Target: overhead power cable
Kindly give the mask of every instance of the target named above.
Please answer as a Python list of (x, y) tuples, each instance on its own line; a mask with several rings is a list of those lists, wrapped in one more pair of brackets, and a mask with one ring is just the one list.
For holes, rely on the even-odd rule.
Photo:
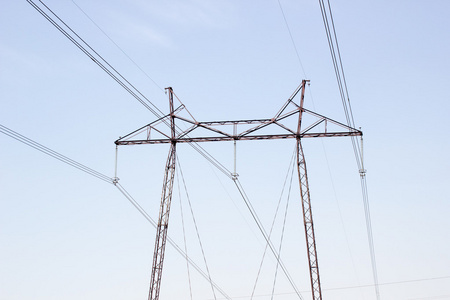
[(280, 0), (278, 0), (278, 3), (287, 29), (292, 43), (298, 60), (302, 71), (303, 71), (304, 76), (307, 77), (306, 73), (301, 60), (300, 57), (299, 52), (297, 48), (296, 44), (294, 40), (288, 23), (283, 9), (281, 4)]
[[(155, 115), (162, 115), (162, 112), (146, 97), (111, 65), (69, 26), (47, 6), (43, 2), (39, 0), (43, 7), (41, 7), (31, 0), (26, 1), (31, 5), (68, 39), (113, 79), (137, 100)], [(48, 13), (49, 13), (60, 22), (58, 22), (52, 18)]]
[[(281, 234), (279, 247), (278, 252), (278, 254), (280, 257), (282, 248), (284, 236), (285, 228), (287, 217), (288, 210), (292, 186), (294, 170), (294, 166), (292, 165), (289, 187), (286, 203), (283, 221)], [(278, 260), (277, 262), (276, 269), (274, 278), (272, 291), (271, 300), (273, 300), (274, 295), (275, 291), (275, 288), (279, 266)]]
[[(82, 38), (41, 0), (38, 1), (43, 5), (41, 7), (31, 0), (26, 1), (31, 5), (68, 39), (115, 81), (131, 95), (158, 118), (161, 118), (164, 114), (161, 110), (144, 95), (119, 72), (109, 63)], [(228, 177), (231, 178), (231, 172), (226, 168), (204, 149), (196, 143), (189, 143), (195, 150)], [(170, 127), (170, 125), (166, 120), (164, 123)]]
[[(450, 278), (450, 276), (446, 276), (444, 277), (430, 278), (424, 279), (412, 280), (392, 282), (380, 283), (379, 286), (392, 285), (402, 284), (409, 283), (416, 283), (422, 281), (445, 279)], [(372, 284), (368, 284), (366, 285), (358, 285), (352, 286), (324, 288), (323, 291), (332, 291), (343, 290), (354, 289), (371, 288), (375, 286)], [(406, 300), (419, 300), (442, 299), (449, 299), (450, 295), (439, 295), (437, 296), (424, 297), (416, 298), (409, 298)], [(295, 294), (292, 292), (283, 292), (274, 294), (276, 296), (284, 296), (286, 297)], [(253, 296), (256, 298), (264, 298), (266, 299), (272, 295), (269, 294), (261, 294)], [(250, 297), (247, 295), (245, 296), (236, 296), (232, 299), (247, 299)], [(308, 290), (303, 290), (304, 293), (311, 292)], [(206, 300), (212, 300), (211, 298)], [(219, 298), (218, 300), (223, 300)]]
[[(322, 16), (334, 69), (341, 99), (348, 126), (351, 127), (356, 128), (352, 110), (341, 57), (331, 8), (330, 1), (327, 0), (327, 6), (323, 0), (319, 0)], [(366, 178), (366, 170), (364, 169), (362, 149), (362, 137), (360, 146), (357, 137), (351, 137), (352, 144), (360, 176), (360, 177), (366, 224), (371, 261), (376, 297), (379, 300), (380, 296), (378, 284), (378, 276), (372, 229)]]
[(289, 273), (278, 252), (272, 242), (257, 214), (254, 208), (245, 192), (245, 191), (238, 178), (234, 178), (233, 180), (241, 196), (245, 203), (257, 226), (264, 238), (269, 248), (273, 254), (290, 284), (293, 288), (295, 292), (299, 299), (303, 299), (294, 281)]
[[(450, 279), (450, 276), (444, 276), (442, 277), (427, 278), (421, 279), (411, 280), (397, 281), (381, 283), (378, 285), (382, 286), (393, 285), (413, 283), (436, 280)], [(372, 288), (375, 286), (372, 284), (367, 284), (365, 285), (355, 285), (351, 286), (335, 287), (325, 288), (322, 290), (327, 291), (347, 290), (356, 289), (368, 288)], [(286, 296), (293, 295), (293, 292), (284, 292), (280, 293), (273, 294), (276, 296)], [(415, 300), (436, 299), (442, 297), (437, 295), (435, 299), (433, 296), (429, 298), (409, 298), (409, 300)], [(262, 297), (267, 298), (271, 296), (270, 294), (260, 294), (253, 297), (258, 298)], [(250, 297), (248, 296), (236, 296), (232, 299), (247, 299)], [(301, 291), (306, 293), (311, 291), (305, 290)], [(216, 300), (221, 300), (220, 298)]]
[(148, 73), (143, 70), (123, 49), (99, 26), (79, 5), (73, 0), (72, 1), (77, 8), (97, 27), (120, 51), (141, 71), (150, 81), (164, 93), (164, 89), (153, 80)]
[(5, 126), (0, 124), (0, 132), (12, 138), (33, 148), (60, 161), (80, 170), (103, 181), (110, 183), (113, 183), (113, 179), (84, 165), (65, 156), (43, 145), (28, 138)]
[[(300, 67), (306, 77), (307, 77), (306, 72), (304, 68), (300, 58), (298, 49), (294, 40), (283, 8), (280, 0), (278, 0), (278, 3), (283, 16), (286, 27), (288, 32), (291, 39), (291, 42), (295, 50)], [(340, 208), (340, 204), (335, 191), (335, 199), (337, 203), (339, 214), (343, 228), (345, 237), (346, 238), (346, 242), (352, 262), (353, 269), (357, 277), (358, 277), (352, 254), (349, 243), (346, 229), (344, 224), (343, 219)], [(334, 190), (334, 186), (330, 166), (327, 158), (327, 154), (323, 140), (321, 140), (322, 145), (326, 160), (326, 164), (327, 164), (330, 177)], [(312, 92), (312, 87), (307, 90), (309, 90), (312, 106), (315, 111), (315, 106), (313, 97)]]
[[(161, 117), (162, 113), (157, 107), (128, 81), (100, 55), (65, 23), (50, 9), (40, 0), (38, 1), (44, 6), (45, 10), (40, 7), (34, 2), (31, 0), (27, 0), (30, 4), (64, 35), (111, 77), (137, 100), (154, 114), (158, 117)], [(225, 174), (230, 177), (231, 173), (221, 165), (210, 155), (199, 146), (195, 144), (198, 147), (194, 147), (197, 151)], [(59, 22), (55, 21), (46, 11), (47, 11), (56, 18)], [(282, 269), (286, 272), (282, 263), (281, 262)], [(271, 249), (275, 254), (273, 247), (271, 244)], [(242, 188), (240, 191), (243, 192)]]
[[(226, 299), (231, 300), (231, 297), (226, 294), (224, 290), (219, 287), (214, 281), (210, 280), (210, 276), (191, 259), (183, 249), (179, 246), (167, 235), (167, 240), (174, 248), (178, 253), (182, 255), (195, 270), (203, 277)], [(157, 228), (157, 222), (152, 219), (148, 214), (130, 194), (117, 182), (116, 186), (120, 191), (132, 204), (149, 222), (153, 227)]]
[[(120, 183), (118, 183), (116, 178), (112, 178), (88, 167), (53, 150), (14, 131), (5, 126), (0, 124), (0, 132), (18, 141), (54, 158), (71, 166), (103, 181), (114, 185), (122, 194), (154, 228), (157, 228), (157, 224), (135, 199), (125, 189)], [(224, 298), (231, 300), (231, 299), (216, 283), (211, 280), (209, 275), (202, 270), (187, 254), (183, 249), (179, 246), (168, 236), (167, 241), (173, 246), (175, 250), (185, 258), (189, 264), (217, 290)]]
[[(354, 128), (356, 127), (353, 116), (344, 71), (335, 29), (329, 1), (328, 2), (328, 13), (324, 1), (325, 0), (319, 0), (320, 8), (321, 6), (322, 17), (325, 28), (327, 39), (335, 73), (336, 78), (347, 123), (347, 125)], [(355, 137), (351, 137), (352, 142), (358, 169), (361, 169), (361, 155), (357, 138)]]
[[(289, 165), (284, 181), (282, 189), (277, 205), (269, 232), (268, 237), (271, 238), (273, 230), (274, 229), (276, 220), (283, 196), (288, 178), (291, 171), (291, 167), (293, 168), (294, 161), (295, 155), (295, 150), (297, 149), (294, 149)], [(262, 268), (266, 254), (268, 246), (268, 243), (266, 243), (260, 263), (256, 278), (251, 295), (250, 300), (253, 299), (254, 293), (255, 295), (256, 288)]]
[[(212, 282), (210, 273), (205, 254), (203, 245), (200, 236), (195, 216), (194, 215), (192, 206), (188, 192), (181, 165), (177, 156), (177, 161), (180, 172), (181, 177), (186, 196), (188, 202), (191, 215), (195, 229), (197, 237), (201, 251), (203, 259), (205, 265), (209, 280), (209, 282)], [(211, 289), (215, 300), (216, 299), (217, 299), (214, 287), (211, 283)]]
[[(187, 244), (185, 227), (184, 214), (182, 202), (181, 191), (179, 179), (179, 176), (176, 176), (178, 188), (179, 198), (180, 210), (181, 218), (182, 230), (183, 234), (184, 250), (187, 255), (188, 253)], [(188, 282), (190, 297), (191, 300), (193, 300), (193, 296), (192, 289), (190, 271), (189, 264), (187, 260), (186, 259), (187, 274), (188, 278)], [(178, 156), (176, 159), (177, 163), (178, 161)]]

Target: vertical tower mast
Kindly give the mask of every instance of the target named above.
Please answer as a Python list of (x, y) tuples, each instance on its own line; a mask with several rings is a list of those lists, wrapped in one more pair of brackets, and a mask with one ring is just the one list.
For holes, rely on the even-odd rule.
[(309, 265), (310, 277), (312, 293), (312, 300), (322, 300), (320, 280), (316, 246), (314, 228), (310, 198), (309, 186), (308, 181), (305, 158), (300, 138), (304, 99), (305, 87), (306, 81), (302, 80), (302, 90), (300, 100), (299, 116), (298, 120), (297, 137), (296, 139), (297, 143), (297, 166), (299, 178), (300, 191), (302, 202), (302, 207), (304, 226), (307, 249), (307, 253)]
[(300, 139), (297, 139), (297, 163), (299, 178), (301, 198), (302, 198), (302, 206), (304, 225), (307, 248), (308, 261), (309, 263), (310, 277), (313, 300), (322, 300), (319, 270), (316, 247), (314, 228), (308, 181), (305, 159)]
[(174, 115), (173, 96), (173, 91), (171, 87), (165, 89), (169, 91), (170, 118), (171, 140), (169, 153), (165, 169), (161, 201), (158, 221), (152, 270), (149, 295), (148, 300), (155, 300), (159, 299), (160, 288), (165, 250), (167, 236), (170, 208), (172, 197), (173, 185), (175, 172), (176, 160), (175, 113)]

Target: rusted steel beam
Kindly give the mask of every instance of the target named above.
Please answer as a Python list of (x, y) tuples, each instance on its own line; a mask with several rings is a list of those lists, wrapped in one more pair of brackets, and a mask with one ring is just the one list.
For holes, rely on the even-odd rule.
[[(175, 139), (176, 143), (208, 142), (227, 141), (242, 140), (240, 141), (251, 140), (266, 140), (283, 139), (287, 139), (296, 138), (298, 135), (290, 134), (282, 134), (280, 135), (265, 135), (243, 136), (244, 137), (236, 136), (205, 137), (188, 137), (179, 139)], [(336, 137), (357, 136), (361, 136), (363, 132), (357, 131), (353, 132), (344, 132), (322, 133), (308, 133), (300, 134), (300, 138), (327, 137)], [(131, 145), (154, 144), (165, 144), (173, 142), (171, 139), (154, 139), (152, 140), (141, 140), (119, 141), (114, 142), (118, 145)]]

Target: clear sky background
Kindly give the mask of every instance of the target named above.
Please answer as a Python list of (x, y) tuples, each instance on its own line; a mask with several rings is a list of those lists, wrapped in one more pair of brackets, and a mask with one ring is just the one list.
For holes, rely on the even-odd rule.
[[(450, 254), (449, 143), (447, 130), (449, 126), (450, 29), (449, 1), (382, 1), (333, 1), (332, 6), (355, 122), (364, 132), (365, 161), (381, 299), (450, 299)], [(304, 78), (312, 80), (305, 97), (305, 107), (339, 121), (345, 120), (328, 48), (318, 1), (280, 0), (300, 58), (300, 64), (277, 1), (115, 1), (62, 0), (44, 2), (143, 93), (162, 110), (168, 112), (168, 100), (161, 89), (170, 86), (198, 120), (228, 120), (272, 117)], [(0, 299), (143, 299), (147, 297), (153, 253), (155, 230), (113, 186), (68, 166), (6, 136), (0, 134)], [(108, 176), (114, 176), (115, 139), (153, 121), (155, 117), (110, 78), (25, 1), (2, 1), (0, 12), (0, 123)], [(332, 138), (303, 140), (307, 161), (324, 299), (375, 299), (359, 177), (349, 138)], [(249, 299), (264, 249), (263, 240), (232, 183), (188, 146), (178, 146), (179, 157), (212, 279), (234, 299)], [(295, 141), (238, 142), (237, 170), (246, 191), (264, 223), (269, 229), (290, 163)], [(118, 176), (122, 185), (156, 220), (168, 147), (163, 145), (123, 146), (119, 151)], [(294, 176), (282, 252), (282, 256), (304, 299), (311, 299), (298, 189)], [(204, 266), (186, 200), (176, 182), (169, 235), (183, 248), (182, 209), (189, 255), (200, 265)], [(186, 261), (168, 244), (160, 299), (190, 299)], [(270, 299), (275, 268), (272, 256), (264, 262), (254, 299)], [(214, 156), (232, 170), (234, 149), (231, 143), (203, 145)], [(190, 268), (193, 299), (214, 299), (206, 281)], [(276, 299), (298, 299), (280, 272), (275, 289)], [(275, 223), (274, 240), (279, 243), (284, 210)], [(122, 49), (118, 49), (79, 8), (77, 4)], [(281, 206), (286, 206), (286, 187)]]

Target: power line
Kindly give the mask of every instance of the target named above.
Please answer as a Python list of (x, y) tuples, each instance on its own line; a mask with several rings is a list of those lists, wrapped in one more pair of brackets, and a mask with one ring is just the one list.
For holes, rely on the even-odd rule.
[[(439, 277), (436, 277), (417, 279), (398, 281), (387, 282), (377, 284), (380, 286), (397, 285), (401, 284), (416, 283), (420, 282), (437, 280), (450, 279), (450, 276), (443, 276)], [(373, 288), (376, 285), (372, 284), (368, 284), (364, 285), (356, 285), (339, 287), (323, 288), (324, 291), (349, 290), (350, 289)], [(436, 296), (416, 298), (408, 298), (408, 300), (418, 300), (435, 299), (439, 299), (443, 298), (450, 297), (450, 295), (439, 295), (441, 296)], [(286, 292), (282, 293), (275, 293), (274, 296), (284, 296), (293, 295), (293, 292)], [(270, 297), (270, 294), (262, 294), (258, 295), (251, 296), (254, 298), (265, 297)], [(250, 296), (236, 296), (232, 299), (251, 299)], [(303, 290), (302, 293), (306, 293), (311, 291)], [(216, 300), (221, 300), (220, 298)]]
[(306, 78), (307, 76), (303, 66), (302, 62), (300, 58), (299, 52), (298, 50), (295, 42), (292, 35), (288, 22), (281, 4), (280, 0), (278, 0), (278, 2), (281, 12), (283, 16), (284, 21), (289, 34), (291, 42), (292, 42), (296, 55), (301, 68), (305, 76)]
[(233, 180), (240, 194), (253, 218), (271, 251), (279, 264), (290, 284), (293, 288), (295, 292), (299, 299), (303, 299), (296, 285), (280, 257), (264, 227), (251, 203), (242, 186), (240, 182), (236, 177)]
[[(0, 124), (0, 132), (18, 141), (54, 158), (75, 168), (101, 180), (114, 185), (123, 195), (141, 214), (155, 229), (158, 225), (142, 207), (117, 180), (116, 178), (112, 178), (86, 166), (55, 151), (12, 130), (7, 127)], [(197, 270), (199, 274), (205, 278), (218, 292), (227, 299), (231, 299), (216, 283), (211, 280), (210, 276), (203, 271), (187, 254), (187, 253), (168, 236), (167, 239), (169, 243), (173, 246), (178, 253), (182, 255), (193, 268)]]
[[(331, 1), (327, 0), (327, 8), (323, 0), (319, 0), (323, 20), (330, 52), (334, 68), (343, 107), (348, 126), (355, 128), (355, 124), (350, 102), (347, 85), (346, 81), (335, 28), (330, 2)], [(378, 285), (378, 276), (372, 229), (366, 177), (366, 171), (363, 164), (362, 145), (362, 138), (361, 141), (361, 149), (357, 137), (351, 137), (352, 144), (355, 156), (360, 175), (361, 186), (364, 208), (366, 224), (366, 228), (368, 239), (374, 283), (375, 291), (377, 299), (380, 299), (380, 295)]]
[[(327, 153), (323, 142), (321, 139), (323, 149), (325, 156), (327, 166), (334, 192), (335, 199), (337, 203), (340, 219), (342, 224), (347, 245), (350, 255), (352, 261), (352, 265), (357, 278), (358, 277), (352, 255), (345, 226), (343, 220), (338, 199), (336, 193), (334, 186), (333, 179), (328, 159), (327, 158)], [(303, 67), (296, 44), (294, 40), (286, 17), (280, 0), (277, 0), (284, 19), (285, 24), (287, 29), (297, 56), (301, 69), (306, 77), (307, 77), (306, 73)], [(312, 103), (313, 108), (315, 108), (314, 100), (312, 94), (312, 88), (309, 88), (310, 95)], [(342, 62), (341, 65), (342, 67)], [(354, 120), (353, 123), (354, 125)]]
[[(157, 107), (129, 82), (115, 69), (107, 62), (88, 44), (79, 36), (66, 24), (51, 10), (41, 1), (38, 1), (52, 14), (71, 32), (76, 35), (77, 40), (61, 26), (57, 23), (46, 13), (31, 0), (27, 0), (30, 4), (70, 40), (83, 52), (110, 76), (117, 82), (135, 98), (148, 109), (157, 116), (162, 116), (158, 113), (162, 113)], [(215, 164), (217, 161), (208, 154), (201, 148), (200, 149), (193, 147), (198, 151), (206, 158), (228, 176), (226, 169), (220, 169), (219, 165)], [(285, 20), (284, 12), (282, 10)], [(298, 51), (296, 51), (298, 58)], [(279, 2), (281, 10), (281, 4)], [(90, 53), (88, 49), (92, 51)], [(288, 29), (290, 33), (289, 27)]]
[(443, 295), (427, 297), (413, 298), (409, 298), (406, 300), (426, 300), (443, 299), (450, 299), (450, 294), (446, 294), (448, 295)]
[[(180, 184), (179, 180), (179, 176), (176, 176), (178, 188), (179, 198), (180, 209), (181, 219), (182, 229), (183, 235), (184, 249), (185, 253), (188, 253), (187, 245), (185, 228), (184, 215), (182, 201)], [(187, 274), (188, 278), (188, 282), (190, 297), (191, 300), (193, 300), (193, 296), (192, 289), (190, 271), (189, 264), (187, 260), (186, 259)], [(177, 163), (179, 160), (177, 156), (177, 158)]]
[[(51, 17), (44, 9), (31, 0), (26, 1), (31, 5), (68, 39), (115, 81), (131, 95), (158, 118), (161, 118), (164, 114), (161, 110), (144, 95), (119, 72), (98, 53), (54, 12), (40, 0), (39, 1), (48, 12), (56, 18), (56, 20)], [(195, 150), (228, 177), (231, 178), (231, 172), (200, 146), (195, 143), (189, 143)], [(165, 122), (165, 124), (169, 126), (169, 124)]]
[[(285, 177), (282, 189), (277, 205), (269, 232), (268, 237), (271, 238), (275, 223), (278, 213), (282, 199), (288, 179), (291, 167), (292, 167), (292, 173), (294, 169), (293, 164), (294, 164), (295, 152), (295, 148), (294, 151), (292, 155), (290, 160), (288, 169), (286, 174)], [(262, 268), (266, 254), (269, 243), (266, 243), (257, 274), (250, 299), (252, 299), (255, 293), (257, 285)]]
[(101, 173), (92, 169), (57, 152), (43, 145), (28, 138), (5, 126), (0, 124), (0, 132), (12, 138), (33, 148), (60, 161), (80, 170), (103, 181), (110, 183), (113, 183), (113, 179), (108, 176)]
[[(320, 8), (321, 6), (322, 17), (325, 28), (327, 39), (335, 73), (341, 99), (343, 106), (346, 119), (349, 126), (355, 128), (355, 124), (351, 108), (349, 96), (346, 81), (341, 57), (337, 40), (337, 37), (334, 25), (334, 21), (332, 16), (330, 4), (328, 0), (328, 5), (329, 17), (323, 0), (319, 0)], [(361, 154), (359, 150), (358, 142), (356, 138), (352, 138), (352, 142), (358, 169), (361, 169)], [(330, 28), (334, 29), (333, 30), (334, 34), (332, 34)]]
[[(280, 0), (277, 0), (284, 19), (284, 21), (293, 45), (301, 68), (305, 76), (307, 75), (304, 69), (294, 40), (282, 6)], [(352, 261), (353, 268), (357, 277), (357, 274), (349, 244), (347, 235), (343, 221), (341, 212), (339, 202), (336, 197), (336, 191), (335, 196), (338, 206), (339, 214), (343, 227), (347, 245), (349, 250)], [(350, 113), (346, 112), (348, 111), (347, 106), (345, 101), (343, 101), (344, 109), (348, 125), (354, 128), (355, 124), (353, 117), (351, 107), (349, 102)], [(339, 57), (340, 66), (342, 70), (343, 82), (345, 86), (345, 90), (348, 96), (348, 91), (345, 78), (343, 71), (342, 61), (340, 57), (340, 52), (338, 47), (337, 38), (336, 32), (334, 26), (334, 22), (332, 19), (333, 30), (336, 43), (338, 51)], [(367, 194), (367, 190), (363, 188), (363, 195), (366, 219), (366, 221), (370, 219), (370, 212), (368, 208)], [(357, 149), (359, 149), (355, 144), (355, 140), (357, 142), (353, 136), (352, 138), (352, 143), (358, 167), (361, 171), (361, 167), (359, 163), (358, 154), (359, 156)], [(330, 51), (332, 52), (333, 64), (335, 68), (338, 84), (340, 83), (340, 77), (337, 75), (341, 73), (336, 68), (335, 60), (333, 54), (333, 49), (330, 44)], [(371, 225), (370, 220), (367, 226), (371, 230), (368, 230), (369, 242), (371, 249), (373, 248), (373, 241), (371, 229)], [(332, 180), (331, 172), (328, 160), (326, 159), (331, 180)], [(314, 104), (311, 89), (309, 89), (311, 97), (313, 108)], [(325, 148), (322, 140), (322, 145), (325, 155), (325, 159), (327, 156)], [(330, 40), (327, 30), (327, 36), (329, 44), (331, 40)], [(343, 97), (342, 91), (344, 89), (340, 88), (341, 97)], [(325, 23), (326, 30), (328, 28), (327, 23)], [(366, 187), (364, 177), (364, 183), (364, 187)], [(375, 277), (376, 279), (376, 271), (374, 271)], [(374, 269), (374, 265), (372, 262), (372, 266)], [(330, 16), (331, 14), (331, 7), (330, 9)], [(362, 153), (361, 155), (361, 162), (362, 160)], [(323, 16), (325, 14), (322, 12)]]
[(40, 0), (39, 1), (48, 12), (56, 18), (59, 22), (55, 21), (52, 17), (34, 2), (31, 0), (26, 1), (31, 5), (68, 39), (114, 80), (150, 111), (157, 116), (163, 115), (162, 111), (157, 107), (121, 74), (98, 53), (83, 39), (54, 12)]
[[(189, 195), (187, 189), (186, 183), (184, 177), (180, 162), (177, 160), (178, 165), (180, 172), (180, 173), (186, 196), (188, 202), (191, 215), (195, 229), (197, 237), (201, 251), (203, 259), (205, 265), (209, 280), (209, 282), (212, 282), (211, 277), (205, 254), (203, 245), (200, 236), (195, 216), (193, 210)], [(215, 300), (216, 299), (217, 299), (214, 287), (211, 283), (211, 289)]]
[[(55, 27), (67, 38), (95, 63), (129, 93), (145, 107), (157, 117), (160, 118), (165, 114), (144, 95), (120, 73), (97, 52), (83, 39), (54, 12), (40, 0), (38, 1), (64, 26), (62, 26), (44, 11), (44, 10), (31, 0), (26, 0), (30, 4)], [(214, 161), (213, 165), (219, 168), (223, 172), (227, 170), (224, 167), (200, 146), (192, 146), (196, 151), (201, 152), (200, 154), (210, 161)]]
[(123, 49), (99, 26), (79, 5), (73, 0), (72, 1), (77, 8), (97, 27), (120, 51), (141, 71), (150, 81), (164, 93), (164, 89), (153, 80), (148, 73), (143, 70)]
[[(174, 248), (178, 253), (182, 255), (195, 270), (203, 277), (226, 299), (231, 300), (231, 297), (228, 296), (223, 289), (220, 288), (215, 282), (211, 280), (208, 274), (203, 271), (203, 269), (198, 266), (187, 254), (183, 249), (174, 242), (174, 240), (167, 236), (167, 240)], [(154, 228), (157, 228), (157, 222), (152, 219), (148, 214), (130, 194), (117, 182), (116, 186), (119, 190), (130, 202), (147, 220)]]
[[(283, 243), (285, 228), (287, 217), (288, 210), (291, 191), (294, 171), (294, 167), (292, 167), (290, 181), (288, 193), (286, 203), (282, 228), (278, 253), (280, 257), (281, 253)], [(273, 300), (273, 298), (275, 291), (275, 287), (277, 279), (278, 270), (279, 266), (279, 262), (277, 261), (276, 269), (273, 284), (271, 299)]]

